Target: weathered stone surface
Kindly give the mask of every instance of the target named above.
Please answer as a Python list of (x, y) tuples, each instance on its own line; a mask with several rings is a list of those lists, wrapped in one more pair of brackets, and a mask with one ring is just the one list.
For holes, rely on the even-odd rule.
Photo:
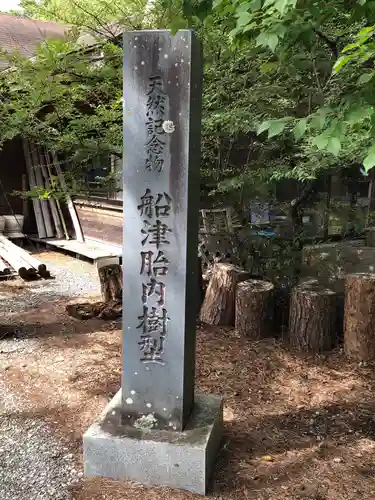
[(125, 32), (124, 39), (124, 185), (123, 190), (124, 220), (123, 269), (124, 276), (123, 303), (124, 318), (123, 367), (122, 387), (124, 408), (134, 418), (152, 411), (161, 430), (171, 423), (174, 430), (184, 429), (194, 404), (195, 341), (197, 297), (197, 250), (199, 191), (201, 88), (202, 69), (199, 44), (190, 30), (181, 30), (174, 37), (169, 31), (156, 31)]
[(220, 398), (210, 395), (196, 394), (195, 405), (191, 418), (183, 432), (152, 430), (147, 430), (147, 421), (138, 428), (124, 424), (127, 418), (121, 403), (121, 391), (119, 391), (96, 422), (88, 430), (83, 437), (85, 475), (106, 477), (121, 480), (133, 480), (148, 485), (162, 485), (186, 490), (203, 495), (207, 493), (207, 484), (210, 477), (220, 444), (222, 432), (222, 402)]
[(84, 461), (85, 475), (134, 480), (149, 485), (163, 485), (205, 494), (221, 438), (222, 426), (222, 403), (220, 398), (208, 395), (194, 395), (196, 317), (198, 302), (198, 257), (197, 253), (199, 196), (201, 85), (202, 66), (200, 46), (191, 31), (183, 30), (172, 36), (170, 32), (157, 30), (126, 33), (124, 37), (124, 177), (123, 198), (124, 220), (123, 267), (123, 365), (122, 388), (99, 419), (84, 435)]
[(363, 240), (353, 240), (333, 243), (305, 246), (303, 250), (303, 268), (304, 274), (316, 278), (323, 284), (340, 294), (344, 294), (344, 283), (346, 274), (361, 273), (373, 273), (375, 270), (375, 248), (365, 247)]

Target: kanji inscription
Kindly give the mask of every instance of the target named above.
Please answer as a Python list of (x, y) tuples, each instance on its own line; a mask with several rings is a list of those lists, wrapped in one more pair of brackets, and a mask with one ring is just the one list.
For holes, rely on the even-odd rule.
[(124, 36), (124, 124), (123, 213), (124, 223), (122, 256), (123, 268), (123, 335), (124, 339), (122, 387), (124, 412), (133, 417), (153, 414), (161, 426), (182, 431), (193, 407), (194, 385), (196, 310), (198, 306), (197, 261), (200, 167), (201, 52), (200, 45), (188, 29), (173, 34), (169, 31), (141, 30)]
[(159, 277), (167, 276), (169, 265), (169, 259), (159, 247), (170, 244), (168, 237), (172, 232), (168, 225), (159, 219), (169, 217), (171, 213), (172, 199), (170, 195), (164, 192), (154, 195), (148, 187), (139, 202), (138, 209), (141, 217), (146, 217), (151, 220), (143, 219), (144, 227), (141, 231), (141, 244), (156, 247), (157, 253), (152, 250), (140, 251), (141, 261), (140, 274), (150, 277), (148, 281), (142, 283), (141, 303), (143, 304), (143, 314), (137, 318), (140, 322), (137, 328), (142, 330), (141, 338), (138, 343), (142, 354), (140, 360), (145, 363), (154, 363), (165, 364), (162, 355), (164, 351), (164, 345), (167, 334), (167, 324), (170, 319), (166, 307), (166, 285)]
[(150, 250), (145, 252), (141, 252), (141, 267), (140, 274), (144, 274), (155, 277), (160, 276), (166, 276), (168, 272), (169, 259), (165, 255), (163, 251), (159, 250), (156, 256), (154, 257), (155, 253)]
[(146, 126), (148, 138), (146, 145), (146, 159), (145, 164), (146, 170), (151, 171), (162, 172), (164, 165), (164, 155), (166, 143), (164, 138), (165, 132), (162, 125), (163, 125), (165, 112), (165, 106), (167, 97), (164, 91), (161, 77), (157, 75), (149, 78), (148, 87), (146, 109)]
[(146, 189), (145, 194), (141, 198), (141, 203), (137, 206), (141, 216), (146, 216), (152, 218), (154, 214), (158, 217), (166, 217), (170, 215), (172, 198), (166, 193), (158, 193), (156, 199), (151, 193), (151, 189)]

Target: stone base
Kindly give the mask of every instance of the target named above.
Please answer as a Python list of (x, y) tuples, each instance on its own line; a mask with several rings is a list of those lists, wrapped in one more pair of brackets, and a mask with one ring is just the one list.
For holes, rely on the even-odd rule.
[(97, 421), (86, 432), (83, 437), (84, 459), (84, 472), (87, 477), (98, 476), (121, 480), (131, 480), (147, 485), (159, 485), (186, 490), (203, 495), (207, 493), (207, 484), (213, 469), (221, 439), (223, 418), (222, 401), (219, 397), (203, 394), (196, 394), (194, 411), (188, 424), (183, 432), (160, 430), (142, 430), (122, 424), (121, 389), (112, 400)]

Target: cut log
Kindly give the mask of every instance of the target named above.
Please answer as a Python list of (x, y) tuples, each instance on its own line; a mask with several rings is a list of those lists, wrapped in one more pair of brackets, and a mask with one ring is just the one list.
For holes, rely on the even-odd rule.
[(98, 273), (101, 286), (102, 300), (106, 303), (122, 300), (122, 267), (118, 264), (112, 264), (98, 268)]
[(345, 289), (344, 328), (344, 347), (345, 353), (349, 358), (361, 361), (375, 360), (375, 274), (354, 274), (346, 276)]
[(2, 259), (9, 263), (12, 267), (19, 275), (22, 279), (27, 280), (33, 280), (37, 278), (37, 271), (33, 268), (29, 268), (29, 264), (21, 259), (21, 257), (16, 253), (12, 252), (7, 248), (0, 243), (0, 255)]
[(268, 337), (273, 334), (274, 305), (273, 301), (274, 297), (274, 287), (272, 283), (258, 280), (248, 280), (240, 283), (236, 286), (235, 328), (239, 334), (248, 337), (253, 340), (257, 340)]
[(46, 265), (41, 262), (25, 250), (14, 244), (7, 238), (1, 235), (0, 236), (0, 245), (6, 250), (12, 254), (16, 255), (23, 261), (24, 265), (31, 275), (34, 275), (38, 272), (40, 276), (46, 279), (51, 277), (50, 273), (47, 269)]
[(211, 278), (207, 288), (205, 296), (200, 313), (200, 321), (207, 324), (211, 325), (234, 326), (235, 318), (235, 291), (238, 283), (245, 280), (249, 277), (249, 273), (241, 268), (235, 266), (231, 264), (217, 263), (213, 269)]
[(336, 296), (335, 292), (320, 285), (313, 283), (305, 283), (294, 288), (291, 296), (289, 326), (289, 341), (292, 346), (300, 351), (315, 353), (322, 352), (332, 348), (336, 339), (335, 329), (336, 317)]

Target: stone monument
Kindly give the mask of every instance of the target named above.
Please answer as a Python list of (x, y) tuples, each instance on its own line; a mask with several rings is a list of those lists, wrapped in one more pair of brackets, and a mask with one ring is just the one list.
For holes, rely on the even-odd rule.
[(200, 44), (191, 30), (181, 30), (174, 35), (164, 30), (127, 32), (124, 36), (124, 184), (123, 193), (124, 217), (123, 272), (124, 277), (123, 300), (123, 366), (122, 387), (99, 418), (84, 435), (84, 463), (86, 475), (134, 480), (146, 484), (170, 486), (204, 494), (220, 443), (222, 427), (222, 398), (210, 395), (196, 394), (194, 389), (196, 326), (198, 300), (197, 251), (198, 236), (201, 98), (202, 61)]

